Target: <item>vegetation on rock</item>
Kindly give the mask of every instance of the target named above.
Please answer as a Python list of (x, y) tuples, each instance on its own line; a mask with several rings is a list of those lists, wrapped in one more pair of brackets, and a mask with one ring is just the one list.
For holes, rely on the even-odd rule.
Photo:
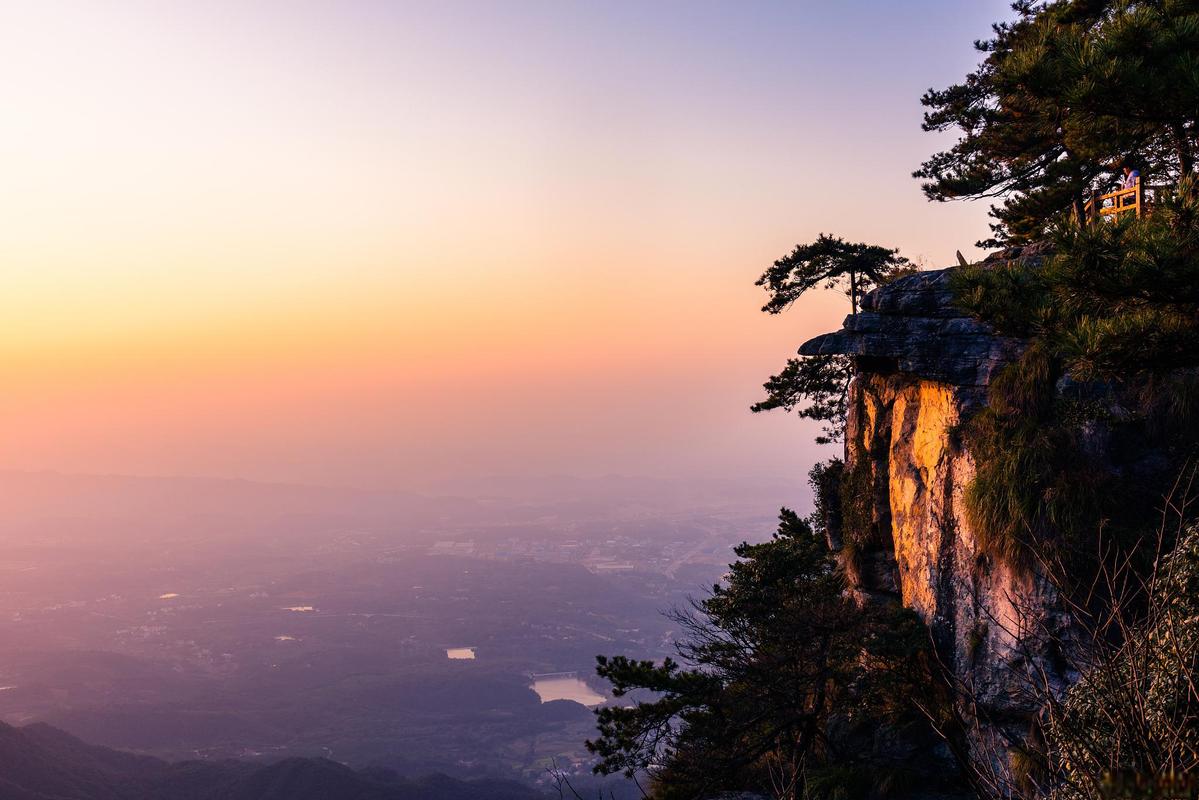
[[(1028, 690), (1045, 708), (1042, 719), (1011, 765), (1007, 794), (1031, 798), (1147, 797), (1196, 767), (1199, 709), (1193, 575), (1199, 572), (1199, 535), (1190, 526), (1197, 517), (1190, 482), (1199, 446), (1199, 187), (1189, 175), (1148, 216), (1081, 226), (1059, 222), (1051, 230), (1054, 253), (1041, 264), (1015, 258), (961, 270), (953, 279), (957, 303), (991, 324), (999, 333), (1028, 338), (1028, 350), (990, 385), (987, 406), (966, 422), (959, 432), (978, 469), (965, 494), (968, 515), (977, 538), (991, 556), (1045, 574), (1059, 590), (1074, 634), (1067, 638), (1045, 630), (1047, 644), (1079, 680), (1068, 692), (1033, 674)], [(1176, 528), (1154, 531), (1154, 520), (1177, 519)]]
[(1014, 260), (995, 266), (984, 264), (960, 271), (954, 282), (958, 303), (992, 324), (1000, 333), (1028, 337), (1030, 344), (1022, 360), (1006, 368), (990, 387), (988, 406), (964, 425), (961, 434), (977, 463), (977, 475), (965, 494), (973, 528), (993, 553), (1016, 563), (1028, 556), (1028, 543), (1053, 540), (1072, 551), (1068, 564), (1089, 556), (1082, 549), (1100, 528), (1133, 542), (1161, 500), (1162, 490), (1199, 445), (1196, 425), (1199, 347), (1199, 196), (1191, 179), (1150, 216), (1087, 227), (1063, 226), (1056, 231), (1056, 252), (1041, 266)]

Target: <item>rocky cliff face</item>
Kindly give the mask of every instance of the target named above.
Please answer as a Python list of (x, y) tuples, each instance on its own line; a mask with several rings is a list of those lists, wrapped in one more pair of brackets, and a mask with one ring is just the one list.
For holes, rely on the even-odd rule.
[(1024, 341), (996, 336), (988, 327), (953, 308), (948, 269), (905, 277), (866, 296), (859, 315), (847, 318), (842, 330), (812, 339), (799, 349), (803, 355), (842, 354), (853, 356), (856, 367), (849, 394), (845, 476), (868, 510), (872, 531), (854, 557), (857, 569), (851, 571), (852, 589), (863, 603), (896, 599), (917, 612), (930, 628), (941, 660), (974, 700), (972, 747), (1006, 748), (1000, 734), (1026, 731), (1028, 716), (1035, 711), (1022, 688), (1029, 668), (1063, 680), (1047, 653), (1043, 632), (1063, 624), (1053, 587), (1034, 570), (1015, 569), (988, 556), (980, 549), (963, 508), (963, 491), (975, 472), (972, 455), (954, 442), (953, 427), (986, 400), (987, 387), (998, 371), (1023, 353)]

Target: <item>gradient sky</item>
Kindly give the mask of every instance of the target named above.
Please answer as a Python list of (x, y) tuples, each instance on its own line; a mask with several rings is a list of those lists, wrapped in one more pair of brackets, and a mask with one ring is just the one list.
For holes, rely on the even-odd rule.
[(970, 44), (1009, 13), (1006, 0), (895, 2), (375, 2), (31, 3), (0, 0), (0, 164), (0, 319), (0, 467), (80, 472), (207, 475), (373, 486), (404, 486), (487, 473), (796, 477), (821, 455), (807, 426), (790, 416), (748, 414), (761, 384), (806, 337), (839, 326), (845, 299), (813, 296), (782, 317), (763, 316), (755, 277), (777, 256), (822, 231), (892, 246), (934, 268), (986, 234), (985, 206), (927, 204), (909, 173), (945, 140), (919, 131), (921, 91), (961, 78), (978, 60)]

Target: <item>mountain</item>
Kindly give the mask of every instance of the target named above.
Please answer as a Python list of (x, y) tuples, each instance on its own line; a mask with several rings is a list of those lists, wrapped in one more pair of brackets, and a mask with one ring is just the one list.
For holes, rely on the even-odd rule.
[(190, 761), (174, 763), (91, 745), (43, 723), (18, 728), (0, 723), (0, 800), (333, 800), (544, 800), (544, 795), (519, 783), (496, 780), (461, 781), (441, 775), (409, 780), (387, 770), (356, 771), (328, 759), (290, 758), (266, 765), (230, 760), (215, 762)]

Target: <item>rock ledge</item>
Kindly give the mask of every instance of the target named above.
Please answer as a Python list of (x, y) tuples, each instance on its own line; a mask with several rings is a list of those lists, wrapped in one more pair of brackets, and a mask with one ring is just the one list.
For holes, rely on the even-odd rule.
[(878, 360), (871, 368), (876, 372), (895, 371), (964, 388), (983, 390), (1001, 367), (1017, 359), (1024, 350), (1024, 340), (997, 335), (990, 326), (971, 317), (954, 307), (948, 278), (954, 267), (906, 276), (870, 292), (863, 297), (860, 312), (845, 319), (842, 330), (817, 336), (801, 345), (799, 353), (806, 356), (839, 354)]

